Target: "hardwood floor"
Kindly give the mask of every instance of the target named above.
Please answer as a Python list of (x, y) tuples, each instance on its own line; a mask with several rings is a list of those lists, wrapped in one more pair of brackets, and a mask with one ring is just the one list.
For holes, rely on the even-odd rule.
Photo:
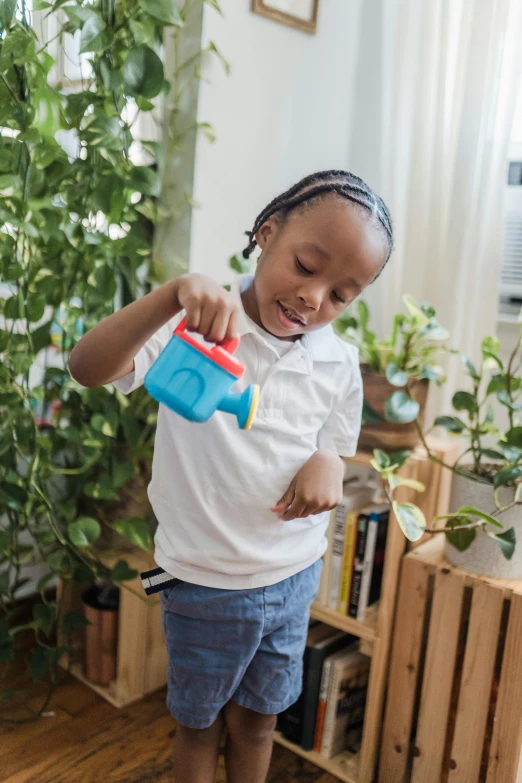
[[(173, 783), (171, 754), (176, 723), (165, 707), (165, 688), (133, 705), (119, 711), (66, 672), (46, 708), (47, 715), (38, 720), (19, 724), (5, 723), (1, 717), (13, 717), (12, 709), (7, 713), (5, 704), (0, 712), (0, 783), (134, 783)], [(275, 745), (267, 783), (337, 783), (337, 779), (278, 745)], [(215, 782), (226, 783), (223, 755), (221, 751)], [(33, 706), (42, 703), (43, 685), (36, 688)]]

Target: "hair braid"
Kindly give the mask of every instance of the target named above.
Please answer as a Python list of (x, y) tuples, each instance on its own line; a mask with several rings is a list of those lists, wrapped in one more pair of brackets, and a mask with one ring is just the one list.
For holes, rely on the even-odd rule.
[(374, 220), (386, 236), (389, 248), (385, 263), (389, 260), (393, 247), (393, 230), (390, 214), (383, 200), (373, 192), (363, 180), (347, 171), (339, 170), (328, 170), (309, 175), (275, 198), (263, 209), (257, 217), (251, 230), (245, 232), (249, 238), (249, 244), (243, 251), (243, 257), (248, 258), (255, 248), (257, 244), (255, 236), (260, 227), (273, 215), (280, 212), (284, 219), (292, 211), (310, 202), (335, 194), (355, 204), (367, 212), (370, 219)]

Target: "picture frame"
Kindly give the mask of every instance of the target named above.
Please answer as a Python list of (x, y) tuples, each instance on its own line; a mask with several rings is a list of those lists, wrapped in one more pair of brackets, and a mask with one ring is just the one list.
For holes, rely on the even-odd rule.
[(252, 0), (251, 10), (255, 13), (259, 14), (274, 21), (290, 26), (310, 34), (315, 34), (317, 30), (317, 24), (319, 0)]

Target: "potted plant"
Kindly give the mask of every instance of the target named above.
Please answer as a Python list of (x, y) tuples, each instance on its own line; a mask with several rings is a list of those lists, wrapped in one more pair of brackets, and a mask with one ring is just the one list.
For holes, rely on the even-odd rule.
[[(451, 503), (452, 513), (436, 519), (434, 527), (428, 529), (421, 511), (412, 503), (397, 503), (393, 493), (404, 483), (396, 473), (406, 456), (375, 452), (374, 465), (385, 480), (400, 525), (409, 540), (418, 540), (425, 532), (431, 534), (444, 533), (446, 537), (446, 557), (452, 564), (472, 572), (502, 578), (522, 579), (522, 548), (515, 545), (522, 537), (522, 428), (520, 421), (522, 386), (521, 336), (519, 334), (506, 364), (501, 358), (499, 341), (494, 337), (486, 337), (481, 344), (482, 360), (477, 368), (467, 357), (463, 357), (471, 389), (457, 391), (453, 398), (454, 414), (436, 417), (434, 425), (463, 440), (463, 451), (453, 464), (446, 464), (433, 455), (420, 428), (420, 435), (431, 458), (453, 472)], [(495, 405), (505, 409), (507, 425), (503, 430), (495, 422)], [(444, 529), (436, 525), (440, 520), (445, 521)], [(422, 486), (413, 486), (408, 485), (419, 492)]]
[(369, 308), (363, 300), (357, 302), (356, 315), (350, 307), (333, 325), (341, 337), (357, 346), (360, 352), (364, 394), (363, 424), (359, 444), (363, 448), (401, 449), (414, 447), (420, 440), (416, 421), (423, 423), (430, 380), (440, 385), (444, 380), (444, 372), (437, 362), (437, 355), (443, 350), (441, 343), (449, 337), (448, 332), (437, 321), (435, 309), (427, 303), (417, 303), (413, 297), (405, 295), (403, 300), (407, 313), (399, 313), (394, 317), (390, 337), (380, 340), (369, 327)]
[[(0, 566), (0, 663), (11, 664), (29, 647), (28, 668), (33, 679), (48, 678), (49, 690), (38, 710), (29, 707), (24, 696), (23, 715), (32, 719), (43, 711), (56, 680), (58, 659), (69, 648), (55, 641), (86, 625), (80, 612), (64, 612), (47, 588), (56, 577), (84, 584), (124, 584), (138, 574), (121, 558), (112, 568), (104, 566), (98, 553), (104, 530), (115, 531), (133, 544), (150, 550), (152, 542), (145, 488), (149, 478), (157, 405), (142, 389), (129, 399), (111, 386), (86, 390), (73, 381), (66, 367), (69, 352), (82, 331), (147, 290), (159, 274), (152, 258), (153, 225), (162, 214), (159, 207), (161, 146), (153, 141), (136, 141), (133, 126), (137, 113), (153, 111), (155, 98), (169, 89), (160, 57), (166, 27), (181, 28), (188, 0), (181, 9), (166, 0), (129, 0), (126, 4), (72, 0), (67, 5), (37, 0), (35, 10), (58, 14), (59, 35), (80, 34), (80, 51), (88, 54), (92, 72), (76, 93), (50, 82), (53, 59), (37, 39), (26, 3), (4, 3), (0, 15)], [(21, 622), (17, 605), (18, 591), (29, 581), (22, 569), (38, 562), (48, 570), (36, 585), (42, 599), (34, 603), (31, 621)], [(182, 61), (178, 53), (176, 77), (199, 78), (199, 57)], [(190, 129), (179, 133), (173, 119), (168, 142), (178, 152)], [(58, 132), (65, 130), (74, 138), (75, 155), (60, 146)], [(138, 145), (151, 164), (136, 163), (129, 151)], [(0, 696), (16, 700), (25, 695), (9, 688)], [(173, 116), (178, 111), (180, 91), (175, 91), (171, 104)]]

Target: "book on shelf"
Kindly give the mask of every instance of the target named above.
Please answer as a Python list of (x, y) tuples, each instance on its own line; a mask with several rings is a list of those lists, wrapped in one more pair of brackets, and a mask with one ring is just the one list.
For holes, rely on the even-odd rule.
[[(277, 727), (286, 739), (296, 744), (301, 744), (302, 737), (304, 710), (304, 686), (298, 698), (298, 699), (283, 712), (278, 715)], [(309, 651), (311, 645), (323, 638), (332, 635), (334, 631), (331, 627), (323, 623), (311, 619), (309, 626), (303, 660), (303, 686), (306, 682), (307, 678)]]
[(352, 580), (348, 610), (348, 615), (353, 618), (357, 617), (358, 606), (365, 558), (367, 533), (370, 514), (366, 509), (362, 509), (359, 513), (357, 524), (357, 531), (354, 562), (352, 574)]
[(381, 504), (368, 507), (365, 512), (369, 517), (367, 524), (367, 530), (364, 559), (358, 604), (356, 614), (357, 621), (364, 621), (367, 607), (379, 599), (380, 595), (384, 565), (384, 559), (390, 509), (389, 504)]
[(345, 648), (326, 656), (323, 662), (320, 681), (319, 695), (317, 707), (314, 737), (313, 751), (321, 752), (321, 748), (325, 722), (328, 698), (328, 692), (331, 675), (331, 670), (335, 660), (349, 651), (355, 652), (359, 649), (357, 641), (350, 644)]
[[(320, 606), (325, 606), (337, 610), (340, 596), (343, 565), (345, 550), (345, 526), (347, 514), (352, 511), (365, 505), (370, 502), (375, 491), (373, 487), (363, 484), (344, 484), (343, 499), (340, 505), (332, 512), (327, 532), (328, 547), (324, 555), (324, 565), (319, 589), (315, 603)], [(333, 572), (337, 573), (335, 578)], [(351, 563), (347, 566), (351, 568)]]
[(362, 733), (370, 664), (369, 658), (354, 650), (347, 650), (334, 659), (330, 667), (326, 710), (320, 753), (330, 759), (347, 749), (355, 752), (359, 746)]
[(323, 660), (328, 655), (344, 648), (349, 644), (354, 642), (356, 638), (323, 623), (319, 623), (309, 631), (303, 662), (303, 689), (298, 700), (281, 715), (278, 721), (278, 727), (286, 739), (299, 745), (306, 750), (312, 750)]
[(304, 683), (304, 696), (303, 727), (300, 745), (303, 749), (308, 751), (313, 749), (322, 672), (324, 660), (330, 655), (347, 647), (354, 644), (358, 645), (358, 641), (355, 637), (330, 627), (330, 634), (316, 641), (310, 645), (308, 657), (307, 677)]

